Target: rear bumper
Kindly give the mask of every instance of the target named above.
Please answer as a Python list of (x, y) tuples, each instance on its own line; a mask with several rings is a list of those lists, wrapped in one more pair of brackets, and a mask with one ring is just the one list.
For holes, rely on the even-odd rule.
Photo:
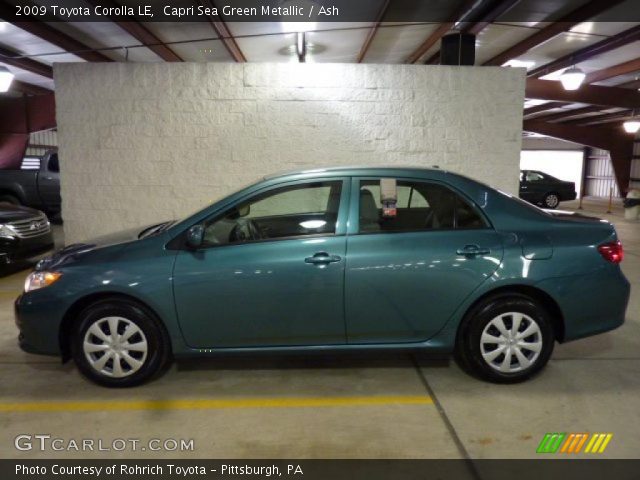
[(575, 200), (577, 197), (577, 192), (573, 191), (569, 191), (567, 192), (562, 192), (561, 195), (561, 201), (568, 201)]
[(589, 274), (567, 277), (554, 278), (538, 283), (539, 287), (550, 294), (557, 302), (563, 314), (564, 320), (564, 335), (562, 341), (571, 341), (609, 331), (619, 327), (624, 323), (627, 307), (630, 295), (630, 284), (623, 274), (618, 266), (606, 265), (605, 267)]

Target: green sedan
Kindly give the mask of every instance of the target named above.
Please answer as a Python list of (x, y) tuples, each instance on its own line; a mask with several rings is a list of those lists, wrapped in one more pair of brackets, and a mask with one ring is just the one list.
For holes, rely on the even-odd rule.
[(467, 372), (500, 384), (523, 381), (539, 372), (549, 360), (556, 342), (565, 342), (611, 330), (623, 324), (631, 287), (619, 268), (624, 251), (610, 222), (573, 214), (550, 213), (463, 176), (435, 168), (327, 168), (268, 177), (209, 206), (188, 218), (69, 246), (40, 262), (25, 282), (24, 293), (14, 302), (20, 345), (27, 352), (62, 356), (63, 360), (73, 359), (82, 373), (95, 382), (112, 387), (135, 386), (159, 374), (173, 357), (265, 352), (299, 352), (357, 350), (415, 350), (453, 353)]

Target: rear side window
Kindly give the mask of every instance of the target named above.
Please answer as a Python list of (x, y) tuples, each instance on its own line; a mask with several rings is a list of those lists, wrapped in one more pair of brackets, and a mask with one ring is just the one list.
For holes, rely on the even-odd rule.
[(378, 180), (360, 182), (359, 231), (363, 233), (463, 229), (480, 229), (488, 226), (485, 220), (472, 205), (455, 192), (448, 188), (438, 184), (425, 182), (397, 181), (397, 208), (395, 217), (383, 217), (380, 196), (380, 184)]
[(537, 182), (542, 181), (544, 180), (544, 176), (539, 173), (530, 171), (526, 173), (526, 181), (529, 182)]

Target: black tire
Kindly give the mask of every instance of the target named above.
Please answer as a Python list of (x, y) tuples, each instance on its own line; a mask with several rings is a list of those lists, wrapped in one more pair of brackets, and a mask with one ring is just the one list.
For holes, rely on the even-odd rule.
[[(144, 307), (132, 301), (118, 298), (99, 300), (82, 311), (78, 317), (75, 328), (72, 333), (71, 346), (73, 358), (81, 373), (90, 380), (102, 386), (122, 388), (137, 386), (149, 380), (163, 371), (168, 364), (171, 357), (171, 349), (169, 337), (164, 327), (155, 316)], [(131, 324), (134, 330), (139, 329), (140, 333), (136, 333), (132, 338), (132, 343), (146, 341), (147, 348), (146, 353), (142, 354), (124, 349), (127, 355), (136, 356), (135, 360), (142, 361), (142, 365), (138, 367), (131, 367), (124, 358), (120, 359), (120, 353), (116, 354), (121, 370), (124, 366), (125, 376), (116, 377), (114, 369), (114, 357), (111, 358), (111, 368), (108, 360), (104, 370), (111, 369), (112, 375), (99, 371), (93, 366), (88, 357), (96, 360), (103, 352), (87, 353), (83, 346), (88, 330), (95, 325), (102, 325), (104, 331), (105, 319), (109, 317), (117, 317), (123, 320), (118, 321), (119, 337)], [(91, 334), (90, 341), (98, 343), (102, 341)], [(118, 345), (116, 347), (119, 353), (123, 348)]]
[(560, 202), (560, 197), (558, 193), (554, 192), (550, 192), (546, 194), (545, 195), (542, 202), (542, 204), (543, 208), (550, 209), (556, 209), (558, 206)]
[(6, 204), (19, 206), (22, 205), (22, 204), (18, 198), (10, 194), (0, 194), (0, 204)]
[[(538, 303), (529, 297), (518, 294), (505, 294), (486, 299), (467, 313), (460, 326), (456, 342), (455, 355), (456, 359), (462, 368), (468, 373), (479, 378), (495, 383), (516, 383), (524, 381), (539, 373), (546, 365), (553, 351), (555, 340), (553, 325), (549, 313)], [(497, 363), (501, 363), (506, 357), (506, 352), (491, 360), (496, 362), (493, 367), (483, 356), (483, 349), (492, 343), (486, 343), (483, 347), (481, 339), (486, 327), (489, 335), (500, 335), (495, 333), (497, 329), (489, 324), (498, 317), (502, 318), (504, 325), (510, 328), (514, 326), (513, 320), (509, 326), (510, 312), (523, 314), (520, 331), (525, 332), (531, 320), (537, 325), (539, 332), (523, 339), (534, 342), (541, 341), (542, 345), (537, 356), (535, 352), (526, 349), (519, 349), (525, 356), (529, 356), (528, 361), (534, 359), (530, 365), (517, 371), (499, 371)], [(520, 363), (514, 352), (510, 359), (508, 369), (517, 368)], [(504, 347), (510, 352), (510, 348), (516, 349), (505, 342)], [(503, 348), (502, 344), (496, 344), (496, 349)], [(485, 350), (485, 355), (491, 355), (492, 351)], [(518, 365), (514, 365), (514, 357)]]

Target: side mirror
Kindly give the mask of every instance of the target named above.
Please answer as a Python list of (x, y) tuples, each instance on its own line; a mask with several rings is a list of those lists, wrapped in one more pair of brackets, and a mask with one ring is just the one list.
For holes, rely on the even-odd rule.
[(187, 232), (186, 243), (188, 247), (195, 249), (201, 247), (204, 241), (204, 236), (205, 230), (203, 225), (199, 224), (191, 227)]

